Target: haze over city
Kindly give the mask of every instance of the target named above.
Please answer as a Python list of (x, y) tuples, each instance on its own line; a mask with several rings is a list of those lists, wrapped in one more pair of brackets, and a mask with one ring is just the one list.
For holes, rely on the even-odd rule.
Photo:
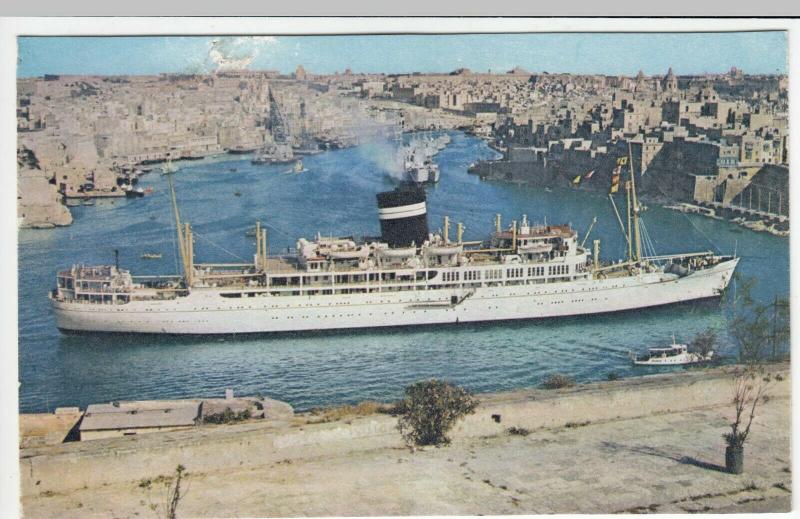
[(751, 74), (783, 74), (787, 72), (786, 33), (779, 31), (758, 32), (698, 33), (566, 33), (434, 35), (260, 36), (76, 37), (22, 37), (18, 39), (19, 55), (18, 78), (56, 74), (138, 75), (166, 73), (199, 73), (229, 69), (275, 70), (285, 73), (293, 71), (299, 63), (312, 73), (329, 74), (349, 68), (358, 73), (382, 73), (442, 72), (464, 67), (477, 72), (501, 72), (518, 66), (531, 71), (588, 74), (635, 75), (640, 69), (646, 74), (662, 74), (671, 66), (677, 74), (721, 73), (734, 66)]

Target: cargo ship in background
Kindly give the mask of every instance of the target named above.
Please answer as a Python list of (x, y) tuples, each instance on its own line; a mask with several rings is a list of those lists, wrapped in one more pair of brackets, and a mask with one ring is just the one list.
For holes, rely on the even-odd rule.
[(613, 206), (626, 238), (627, 259), (612, 264), (600, 261), (600, 240), (593, 240), (591, 251), (585, 246), (591, 227), (582, 241), (570, 225), (532, 224), (525, 215), (505, 226), (499, 214), (495, 216), (494, 231), (485, 241), (464, 241), (464, 225), (456, 223), (454, 236), (447, 216), (439, 233), (428, 231), (426, 192), (414, 183), (376, 195), (381, 237), (357, 241), (351, 237), (320, 236), (298, 239), (295, 255), (270, 256), (267, 230), (256, 222), (256, 244), (252, 263), (203, 264), (195, 261), (193, 231), (188, 223), (181, 222), (171, 175), (169, 181), (182, 273), (176, 276), (136, 276), (116, 265), (94, 266), (76, 265), (57, 274), (57, 287), (49, 293), (58, 329), (67, 332), (101, 332), (171, 334), (232, 334), (389, 327), (561, 317), (631, 310), (722, 296), (740, 259), (705, 251), (661, 256), (644, 252), (650, 242), (642, 225), (633, 172), (624, 184), (627, 203), (627, 227)]

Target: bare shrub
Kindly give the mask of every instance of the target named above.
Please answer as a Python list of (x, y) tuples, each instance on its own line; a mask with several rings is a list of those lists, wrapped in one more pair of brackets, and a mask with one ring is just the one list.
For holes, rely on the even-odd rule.
[(513, 426), (509, 428), (508, 427), (507, 432), (510, 435), (528, 436), (531, 433), (528, 429), (520, 427)]
[(571, 377), (565, 375), (559, 374), (551, 374), (542, 382), (541, 387), (544, 389), (557, 389), (573, 387), (575, 384), (575, 380)]
[(251, 411), (248, 409), (238, 412), (234, 412), (230, 407), (226, 407), (224, 411), (207, 415), (203, 417), (203, 422), (213, 424), (228, 424), (235, 423), (247, 420), (251, 418)]
[[(184, 465), (178, 464), (173, 474), (168, 476), (162, 475), (153, 479), (147, 478), (140, 481), (138, 486), (147, 492), (149, 504), (148, 508), (154, 512), (158, 517), (162, 517), (166, 519), (177, 519), (177, 510), (182, 500), (188, 492), (188, 486), (184, 486), (185, 479), (189, 476)], [(161, 504), (153, 503), (150, 498), (154, 485), (160, 486), (163, 492), (162, 497), (163, 500)]]
[(167, 496), (167, 502), (166, 515), (167, 519), (176, 519), (177, 508), (185, 494), (185, 490), (182, 494), (181, 484), (185, 471), (185, 467), (179, 464), (176, 468), (174, 480), (174, 483), (168, 487)]

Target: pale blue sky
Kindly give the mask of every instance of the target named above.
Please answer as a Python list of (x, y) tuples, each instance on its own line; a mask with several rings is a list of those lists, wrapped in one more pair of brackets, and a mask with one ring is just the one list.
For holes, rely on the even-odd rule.
[(213, 71), (224, 57), (250, 60), (249, 69), (275, 69), (285, 73), (293, 71), (300, 63), (311, 73), (332, 73), (349, 67), (355, 72), (407, 73), (412, 72), (447, 72), (463, 66), (476, 71), (504, 71), (518, 65), (530, 71), (617, 74), (634, 75), (640, 68), (647, 74), (663, 74), (671, 65), (677, 74), (724, 72), (735, 66), (749, 73), (787, 73), (787, 41), (785, 32), (700, 33), (571, 33), (517, 34), (320, 36), (235, 37), (19, 37), (18, 77), (40, 76), (44, 74), (155, 74), (165, 72)]

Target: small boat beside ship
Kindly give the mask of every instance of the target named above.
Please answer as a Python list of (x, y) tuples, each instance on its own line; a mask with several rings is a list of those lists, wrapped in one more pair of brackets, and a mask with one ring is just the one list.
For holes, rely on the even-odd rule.
[(141, 259), (153, 260), (162, 258), (162, 254), (161, 253), (153, 252), (146, 252), (141, 255)]
[(659, 366), (682, 365), (697, 364), (709, 362), (714, 358), (714, 352), (710, 351), (704, 355), (699, 353), (690, 351), (687, 344), (680, 344), (676, 343), (674, 335), (672, 344), (666, 347), (657, 347), (649, 348), (647, 353), (643, 355), (637, 355), (629, 351), (629, 356), (634, 365), (641, 366)]

